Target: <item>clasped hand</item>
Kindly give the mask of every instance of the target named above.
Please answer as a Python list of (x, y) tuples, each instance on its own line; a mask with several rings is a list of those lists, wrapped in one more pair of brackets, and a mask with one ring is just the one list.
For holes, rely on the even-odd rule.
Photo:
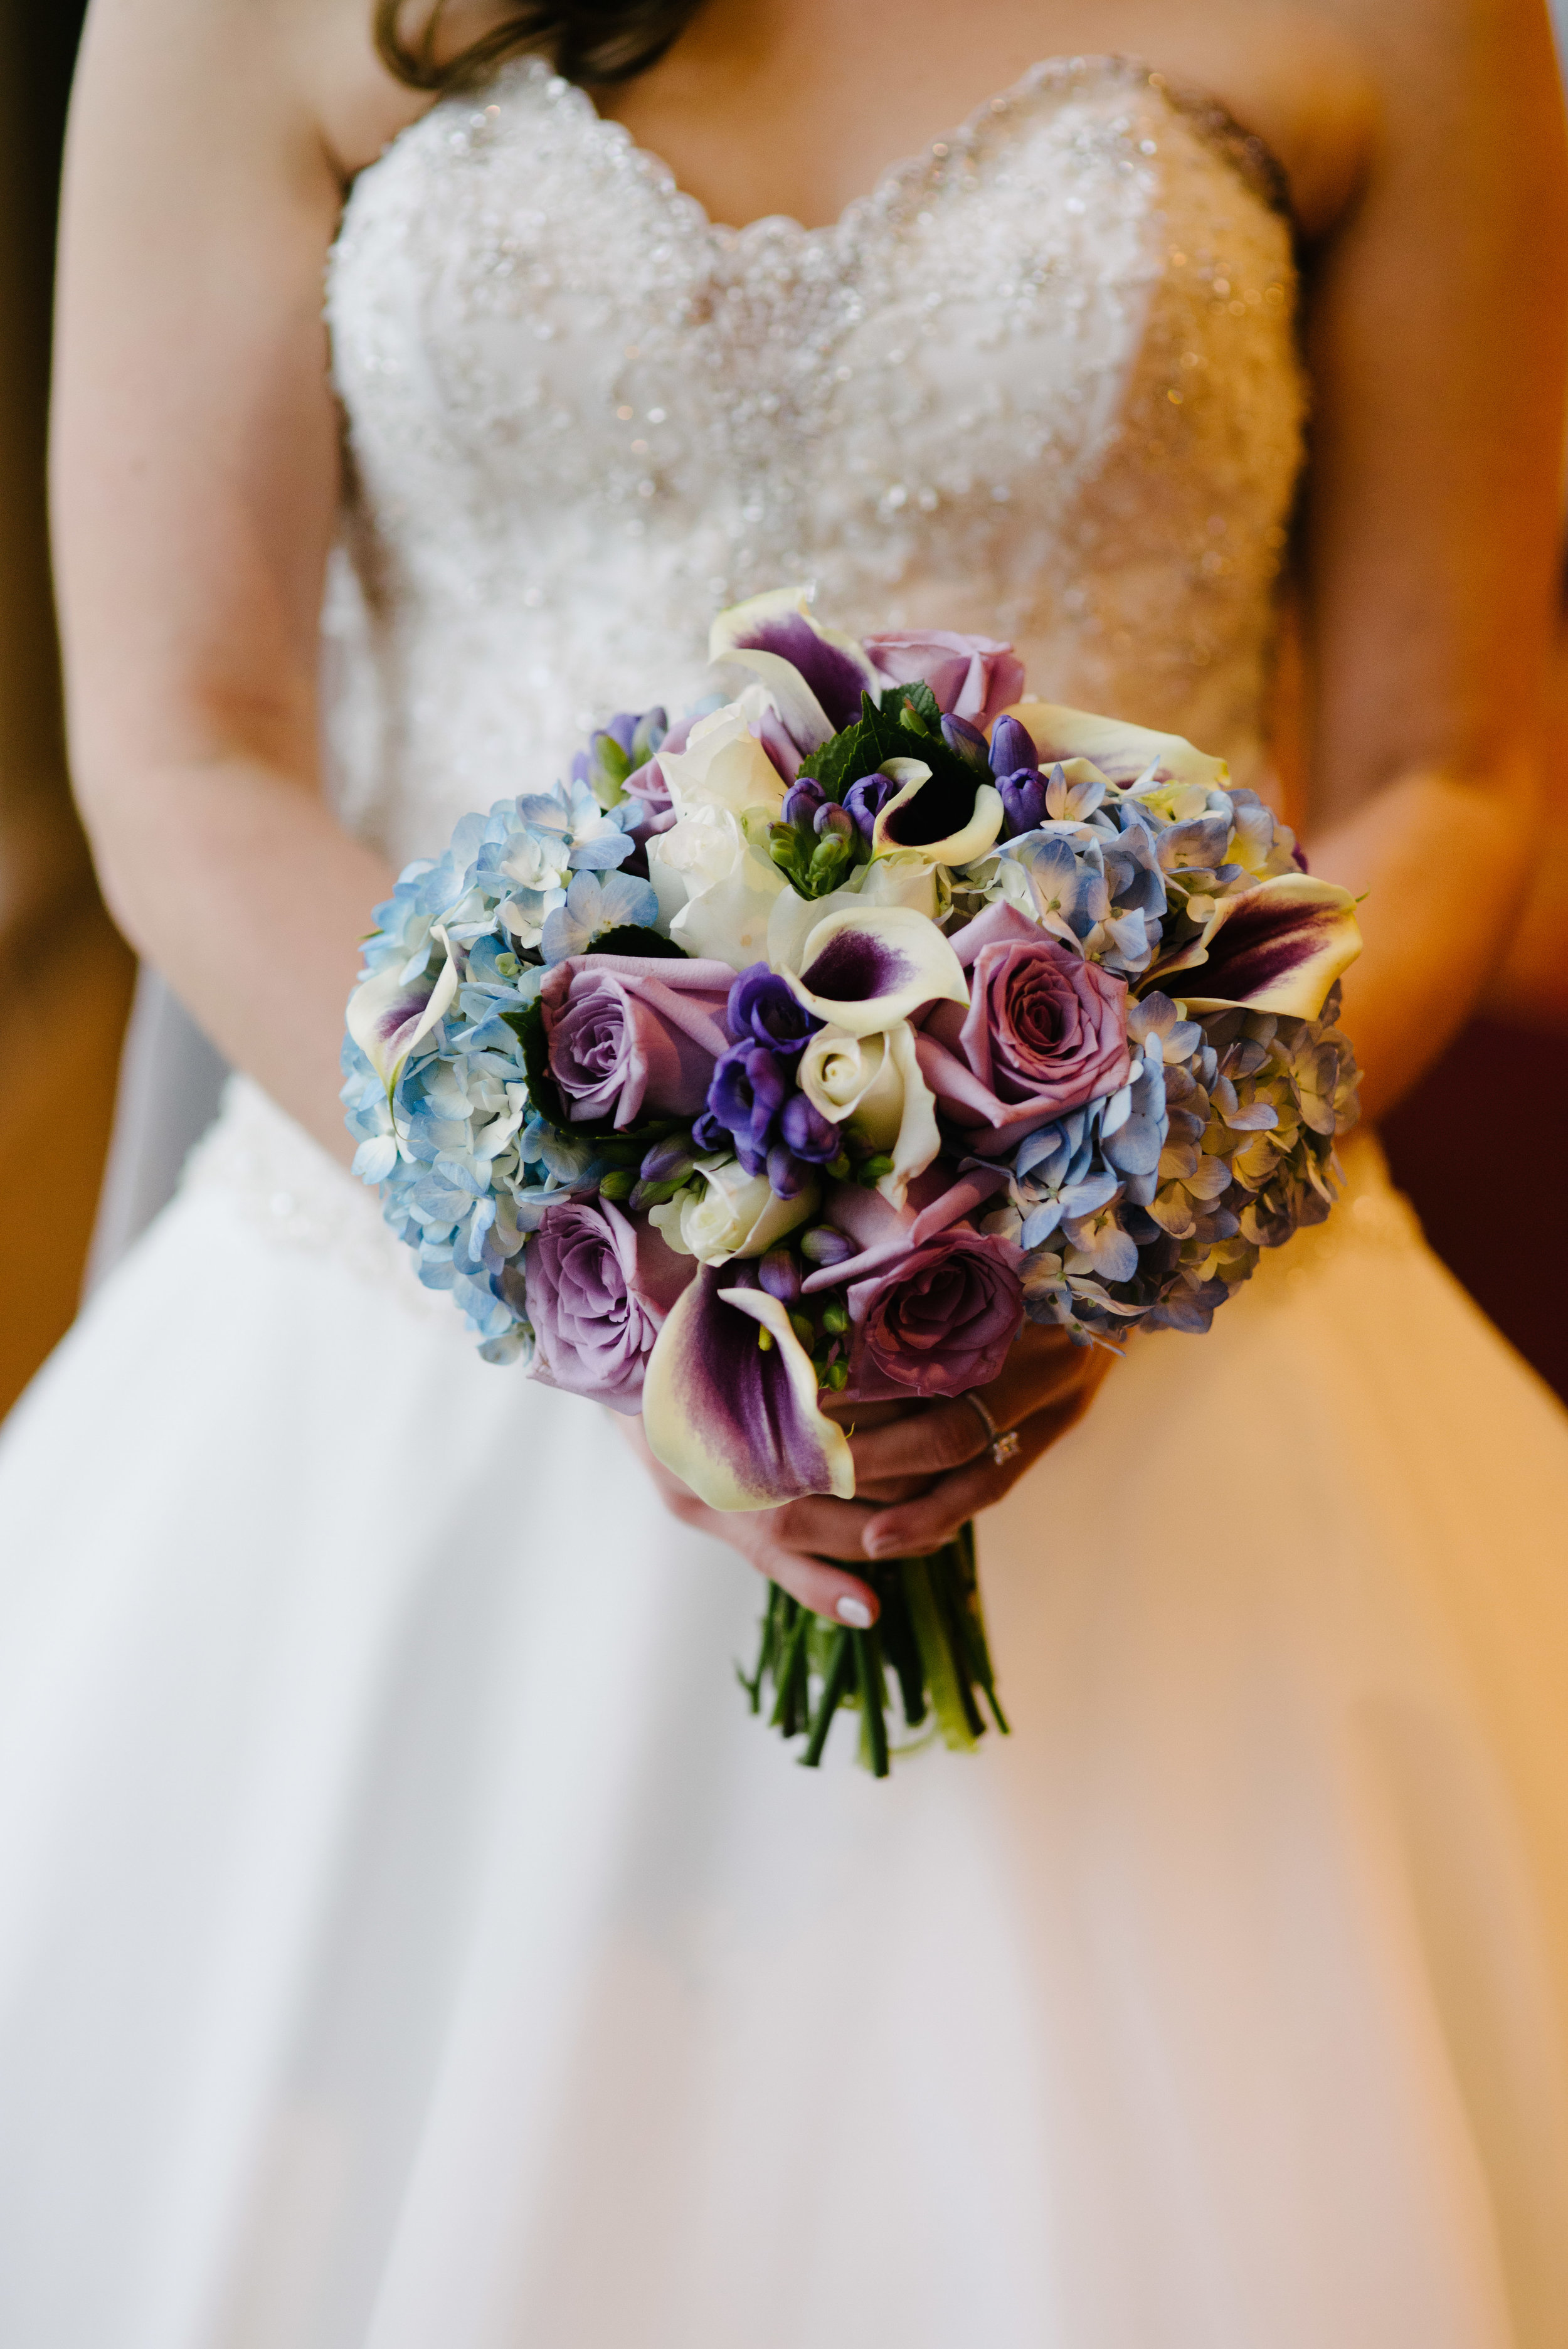
[(999, 1378), (978, 1392), (998, 1431), (1016, 1430), (1018, 1449), (998, 1464), (978, 1413), (961, 1399), (855, 1406), (835, 1401), (825, 1407), (849, 1429), (856, 1473), (856, 1496), (849, 1501), (816, 1495), (769, 1511), (742, 1514), (716, 1513), (653, 1458), (636, 1418), (621, 1422), (674, 1516), (727, 1543), (802, 1603), (823, 1616), (835, 1617), (845, 1600), (876, 1617), (876, 1595), (865, 1582), (830, 1563), (919, 1555), (939, 1547), (965, 1523), (1002, 1498), (1038, 1457), (1081, 1419), (1117, 1356), (1103, 1346), (1076, 1346), (1059, 1328), (1027, 1324)]

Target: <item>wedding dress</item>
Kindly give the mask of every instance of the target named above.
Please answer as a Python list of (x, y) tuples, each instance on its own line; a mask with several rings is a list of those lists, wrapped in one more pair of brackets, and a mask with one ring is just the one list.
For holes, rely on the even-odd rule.
[[(928, 1751), (874, 1785), (837, 1739), (813, 1775), (748, 1717), (735, 1682), (761, 1593), (732, 1554), (668, 1520), (601, 1413), (478, 1358), (448, 1300), (420, 1290), (366, 1195), (241, 1081), (179, 1196), (104, 1289), (14, 1416), (0, 1467), (0, 2338), (13, 2349), (1547, 2349), (1568, 2336), (1568, 1423), (1433, 1259), (1366, 1141), (1332, 1222), (1272, 1257), (1208, 1336), (1136, 1340), (1088, 1418), (983, 1523), (982, 1571), (1013, 1734), (968, 1759)], [(821, 231), (776, 219), (721, 229), (582, 94), (532, 64), (436, 108), (356, 181), (330, 271), (330, 316), (355, 476), (325, 625), (334, 785), (345, 822), (401, 859), (438, 850), (463, 811), (550, 780), (609, 709), (697, 694), (709, 614), (760, 587), (814, 578), (822, 614), (850, 629), (935, 623), (1012, 638), (1038, 692), (1178, 729), (1255, 777), (1274, 576), (1300, 446), (1291, 241), (1256, 145), (1128, 63), (1048, 63)]]

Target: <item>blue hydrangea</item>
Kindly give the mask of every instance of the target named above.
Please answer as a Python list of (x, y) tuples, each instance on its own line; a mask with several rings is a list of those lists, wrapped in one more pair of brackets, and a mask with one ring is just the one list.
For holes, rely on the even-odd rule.
[(1109, 1340), (1136, 1326), (1206, 1330), (1215, 1309), (1254, 1269), (1261, 1251), (1326, 1216), (1336, 1192), (1335, 1136), (1356, 1122), (1355, 1064), (1347, 1041), (1336, 1031), (1337, 991), (1315, 1022), (1237, 1009), (1181, 1019), (1170, 999), (1156, 991), (1129, 1007), (1133, 1072), (1123, 1088), (1023, 1138), (1009, 1161), (1007, 1198), (985, 1221), (1030, 1253), (1023, 1278), (1031, 1318), (1060, 1323), (1079, 1340)]

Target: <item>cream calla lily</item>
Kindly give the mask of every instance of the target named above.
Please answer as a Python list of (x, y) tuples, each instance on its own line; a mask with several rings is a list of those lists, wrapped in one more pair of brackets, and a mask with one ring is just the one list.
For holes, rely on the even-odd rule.
[(893, 1166), (876, 1186), (894, 1207), (903, 1207), (909, 1183), (934, 1163), (941, 1148), (934, 1097), (920, 1070), (913, 1031), (906, 1021), (885, 1030), (858, 1037), (835, 1025), (816, 1032), (800, 1056), (797, 1070), (799, 1088), (822, 1115), (852, 1130), (878, 1154), (892, 1155)]
[(975, 786), (972, 812), (963, 826), (950, 835), (921, 843), (898, 838), (900, 812), (909, 808), (931, 778), (931, 767), (917, 758), (893, 757), (883, 761), (878, 771), (900, 786), (877, 814), (872, 835), (873, 858), (892, 854), (950, 868), (964, 867), (988, 854), (1001, 833), (1005, 813), (1001, 795), (993, 784), (982, 782)]
[(868, 905), (857, 900), (820, 916), (793, 946), (794, 952), (776, 953), (770, 957), (803, 1006), (817, 1018), (854, 1036), (887, 1030), (929, 1002), (946, 999), (967, 1005), (968, 988), (953, 946), (923, 914), (905, 905)]
[(391, 1099), (406, 1060), (442, 1019), (457, 993), (459, 970), (445, 926), (433, 924), (430, 936), (444, 949), (444, 963), (433, 985), (422, 976), (410, 981), (397, 968), (376, 973), (356, 988), (348, 1002), (346, 1023), (350, 1036), (365, 1053)]
[(1065, 706), (1025, 699), (1005, 713), (1024, 727), (1034, 741), (1041, 769), (1078, 759), (1089, 761), (1109, 781), (1124, 790), (1134, 784), (1161, 783), (1224, 789), (1228, 779), (1227, 762), (1199, 751), (1183, 738)]

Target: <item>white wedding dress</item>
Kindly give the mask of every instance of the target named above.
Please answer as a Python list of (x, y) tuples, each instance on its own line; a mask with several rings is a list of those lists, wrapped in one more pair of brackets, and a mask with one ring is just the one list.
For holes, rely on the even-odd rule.
[[(983, 1524), (982, 1569), (1013, 1735), (966, 1759), (930, 1751), (873, 1785), (836, 1744), (812, 1775), (748, 1715), (735, 1681), (761, 1593), (732, 1555), (668, 1520), (600, 1413), (479, 1360), (449, 1301), (420, 1290), (366, 1195), (242, 1082), (175, 1202), (100, 1294), (15, 1413), (0, 1461), (0, 2312), (5, 2349), (1560, 2349), (1568, 2337), (1568, 1422), (1427, 1252), (1369, 1141), (1347, 1150), (1348, 1195), (1328, 1226), (1273, 1257), (1207, 1337), (1138, 1340), (1090, 1415)], [(1037, 691), (1177, 728), (1255, 774), (1275, 570), (1300, 446), (1290, 239), (1253, 146), (1127, 64), (1048, 64), (827, 228), (718, 228), (582, 95), (531, 65), (430, 113), (356, 182), (331, 272), (330, 313), (356, 474), (325, 626), (335, 784), (345, 821), (401, 858), (437, 851), (463, 811), (549, 780), (609, 709), (696, 693), (710, 612), (762, 586), (814, 577), (822, 613), (848, 627), (938, 623), (1012, 637)]]

